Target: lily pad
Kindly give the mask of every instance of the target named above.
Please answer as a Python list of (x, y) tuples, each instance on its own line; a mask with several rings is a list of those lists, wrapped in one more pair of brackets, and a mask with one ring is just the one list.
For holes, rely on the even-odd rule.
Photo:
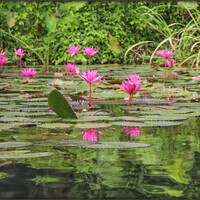
[(32, 145), (32, 143), (30, 142), (2, 142), (4, 143), (0, 143), (0, 149), (7, 148), (14, 148), (28, 146)]
[(52, 90), (48, 97), (48, 102), (51, 109), (57, 114), (61, 117), (71, 119), (77, 119), (77, 117), (75, 113), (63, 95), (57, 90), (53, 90), (53, 92)]
[(47, 141), (49, 142), (38, 143), (34, 143), (35, 146), (58, 146), (75, 147), (89, 148), (96, 149), (122, 149), (135, 148), (139, 148), (148, 147), (151, 145), (149, 144), (144, 143), (126, 142), (99, 142), (97, 143), (85, 141), (80, 141), (74, 140), (76, 141), (72, 141), (68, 140), (70, 141), (52, 142), (54, 143)]
[(51, 139), (56, 140), (69, 139), (77, 137), (75, 136), (66, 134), (64, 135), (54, 135), (56, 136), (48, 135), (36, 135), (24, 134), (21, 134), (13, 136), (13, 138), (18, 139), (33, 140), (51, 140)]
[(13, 152), (9, 153), (8, 152), (4, 153), (0, 153), (0, 159), (21, 159), (30, 158), (45, 157), (53, 155), (54, 154), (50, 152), (46, 152), (32, 153), (25, 153)]
[(132, 127), (167, 127), (178, 126), (182, 124), (181, 122), (177, 122), (165, 121), (155, 121), (151, 122), (138, 123), (134, 122), (112, 122), (112, 125), (118, 126), (122, 126), (127, 127), (125, 126)]

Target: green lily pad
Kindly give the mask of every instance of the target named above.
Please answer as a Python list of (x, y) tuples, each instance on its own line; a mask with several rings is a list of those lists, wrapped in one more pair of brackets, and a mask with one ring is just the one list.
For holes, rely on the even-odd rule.
[(4, 143), (0, 143), (0, 149), (5, 148), (14, 148), (28, 146), (29, 146), (33, 144), (29, 142), (2, 142)]
[(72, 124), (56, 123), (53, 123), (49, 124), (42, 124), (38, 125), (39, 128), (43, 128), (56, 129), (67, 129), (72, 128), (83, 129), (96, 128), (94, 129), (101, 128), (110, 127), (111, 125), (112, 124), (98, 123), (86, 123), (76, 124)]
[(54, 154), (50, 152), (46, 152), (32, 153), (23, 153), (15, 152), (7, 153), (9, 152), (4, 153), (4, 152), (2, 153), (1, 151), (0, 155), (0, 159), (21, 159), (30, 158), (45, 157), (53, 155)]
[(77, 117), (75, 113), (63, 95), (57, 90), (53, 90), (53, 92), (52, 90), (48, 97), (48, 102), (51, 109), (57, 114), (61, 117), (71, 119), (77, 119)]
[(48, 135), (36, 135), (24, 134), (21, 134), (13, 136), (13, 138), (18, 139), (33, 140), (52, 140), (50, 139), (57, 140), (68, 139), (75, 138), (76, 136), (65, 134), (67, 135), (54, 135), (56, 136)]
[(129, 122), (112, 122), (112, 125), (118, 126), (122, 126), (127, 127), (125, 126), (132, 127), (167, 127), (178, 126), (182, 124), (181, 122), (177, 122), (165, 121), (156, 121), (148, 122), (148, 121), (143, 123)]
[(148, 147), (151, 145), (149, 144), (142, 143), (128, 142), (98, 142), (98, 143), (86, 141), (80, 141), (76, 140), (72, 141), (68, 140), (70, 141), (51, 142), (50, 142), (34, 143), (34, 146), (59, 146), (76, 147), (88, 148), (99, 149), (122, 149), (135, 148), (139, 148)]

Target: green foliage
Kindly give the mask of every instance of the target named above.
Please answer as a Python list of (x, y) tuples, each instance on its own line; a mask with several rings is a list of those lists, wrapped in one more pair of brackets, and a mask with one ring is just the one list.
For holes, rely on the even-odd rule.
[(57, 90), (53, 90), (53, 92), (52, 90), (48, 97), (48, 102), (51, 109), (57, 114), (61, 117), (71, 119), (77, 119), (77, 117), (75, 113), (71, 107), (68, 102), (62, 94)]
[[(11, 62), (15, 60), (14, 53), (14, 49), (20, 47), (25, 49), (27, 53), (23, 61), (29, 64), (43, 63), (56, 64), (62, 64), (67, 61), (72, 62), (73, 58), (65, 51), (69, 45), (79, 45), (83, 48), (87, 46), (92, 46), (97, 47), (99, 53), (92, 57), (92, 63), (124, 63), (124, 54), (129, 47), (141, 41), (152, 41), (157, 42), (162, 35), (150, 27), (146, 18), (143, 14), (149, 9), (146, 8), (152, 8), (161, 4), (160, 2), (147, 2), (91, 2), (87, 1), (79, 2), (57, 2), (53, 1), (45, 2), (35, 2), (25, 1), (11, 2), (1, 2), (0, 12), (1, 22), (0, 29), (5, 31), (20, 39), (20, 41), (0, 31), (0, 44), (1, 48), (5, 49)], [(162, 5), (168, 5), (159, 12), (165, 20), (171, 23), (180, 18), (179, 14), (172, 5), (176, 5), (176, 2), (162, 2)], [(140, 52), (142, 59), (146, 61), (150, 48), (146, 45), (145, 49), (137, 49), (136, 53)], [(88, 62), (88, 56), (81, 53), (76, 56), (77, 62), (85, 64)], [(128, 63), (132, 62), (132, 54), (129, 54)], [(29, 47), (35, 50), (35, 52), (29, 50)], [(151, 44), (152, 48), (156, 44)], [(40, 54), (40, 59), (37, 58)]]

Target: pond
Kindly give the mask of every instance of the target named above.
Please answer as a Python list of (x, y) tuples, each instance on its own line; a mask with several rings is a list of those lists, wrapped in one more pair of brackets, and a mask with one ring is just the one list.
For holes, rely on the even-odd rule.
[[(165, 87), (162, 81), (163, 77), (163, 69), (157, 69), (146, 66), (116, 66), (92, 66), (93, 69), (98, 69), (98, 74), (106, 76), (102, 82), (92, 85), (92, 96), (97, 97), (93, 99), (93, 106), (90, 110), (86, 101), (71, 101), (76, 97), (71, 95), (87, 96), (88, 84), (83, 82), (80, 78), (66, 75), (56, 80), (54, 72), (64, 73), (64, 66), (48, 66), (49, 72), (43, 73), (39, 72), (34, 78), (28, 79), (20, 77), (20, 70), (12, 66), (4, 68), (4, 75), (0, 80), (0, 167), (0, 198), (7, 198), (12, 199), (27, 198), (36, 199), (40, 198), (49, 199), (61, 198), (70, 199), (104, 199), (108, 198), (117, 199), (168, 199), (181, 198), (194, 199), (200, 196), (199, 182), (200, 168), (200, 152), (199, 141), (200, 113), (197, 95), (199, 90), (199, 82), (191, 79), (192, 76), (197, 76), (197, 71), (189, 70), (184, 73), (180, 71), (178, 80), (166, 81)], [(55, 87), (66, 96), (78, 116), (78, 120), (62, 119), (53, 112), (47, 112), (48, 104), (48, 95)], [(128, 74), (139, 74), (144, 80), (142, 91), (135, 95), (130, 107), (126, 107), (127, 101), (123, 99), (128, 95), (117, 89)], [(83, 141), (85, 132), (90, 135), (93, 130), (96, 134), (90, 137), (95, 141)], [(101, 109), (94, 117), (90, 115)], [(81, 66), (81, 70), (85, 70), (88, 66)], [(166, 100), (167, 97), (172, 97), (173, 101)], [(36, 67), (37, 71), (43, 68)]]

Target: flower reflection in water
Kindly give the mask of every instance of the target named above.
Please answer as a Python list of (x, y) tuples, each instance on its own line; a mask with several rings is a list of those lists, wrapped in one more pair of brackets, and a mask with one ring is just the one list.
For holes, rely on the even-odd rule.
[(79, 135), (83, 135), (83, 140), (86, 141), (90, 141), (97, 142), (98, 140), (97, 132), (98, 133), (102, 135), (104, 134), (102, 133), (104, 132), (93, 129), (88, 129), (85, 131), (83, 131), (79, 133)]
[(128, 134), (126, 135), (130, 135), (130, 139), (132, 137), (136, 137), (140, 135), (141, 131), (140, 128), (134, 127), (122, 127), (122, 130)]

